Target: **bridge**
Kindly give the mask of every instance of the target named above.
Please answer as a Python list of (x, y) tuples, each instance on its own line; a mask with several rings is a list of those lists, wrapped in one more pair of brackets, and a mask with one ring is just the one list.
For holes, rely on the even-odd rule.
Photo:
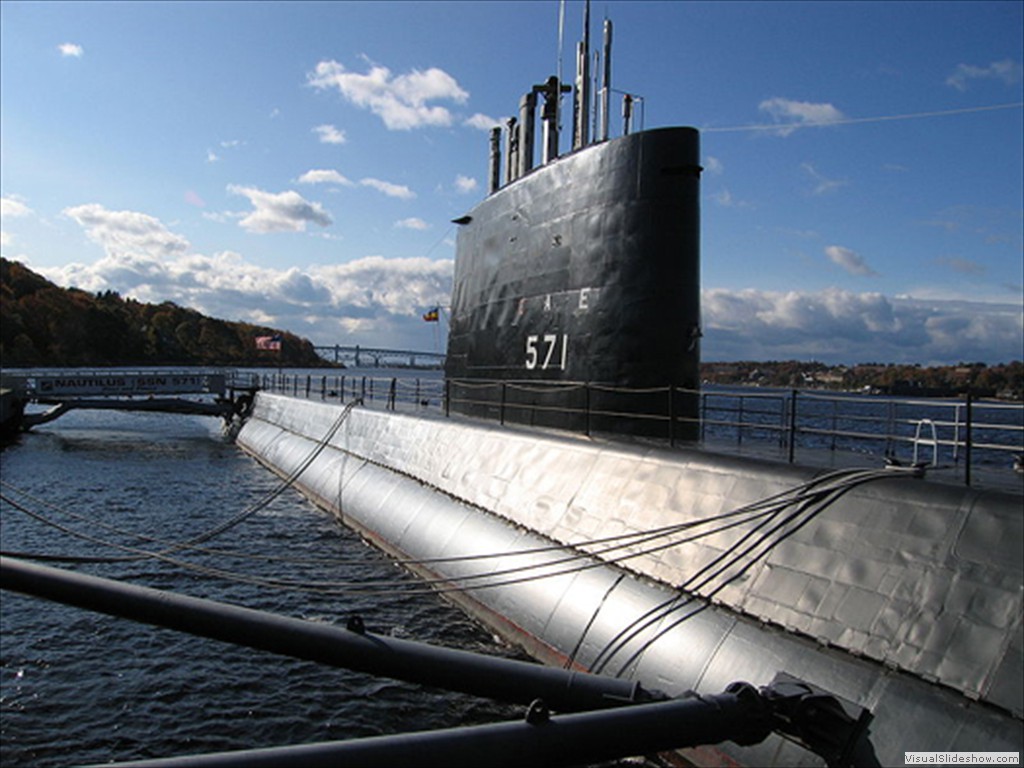
[[(126, 371), (104, 370), (7, 374), (3, 376), (3, 427), (5, 432), (19, 431), (51, 421), (73, 409), (90, 409), (168, 412), (219, 416), (228, 421), (251, 401), (251, 388), (240, 388), (228, 382), (225, 373), (218, 371), (172, 370)], [(28, 402), (55, 406), (42, 413), (25, 413), (24, 407)], [(177, 395), (213, 395), (213, 400), (182, 399)]]
[(446, 353), (364, 347), (360, 345), (343, 345), (337, 344), (328, 346), (314, 346), (315, 351), (326, 360), (351, 367), (401, 367), (435, 369), (443, 368)]

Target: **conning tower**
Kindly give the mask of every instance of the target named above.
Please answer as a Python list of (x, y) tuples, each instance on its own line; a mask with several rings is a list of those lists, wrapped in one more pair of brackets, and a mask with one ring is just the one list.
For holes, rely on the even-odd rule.
[[(500, 156), (502, 141), (492, 133), (490, 163), (490, 195), (460, 220), (446, 370), (453, 411), (556, 427), (684, 437), (696, 436), (700, 325), (699, 254), (699, 133), (693, 128), (678, 127), (641, 131), (609, 139), (611, 22), (605, 21), (601, 99), (591, 99), (588, 10), (583, 39), (576, 54), (579, 70), (574, 89), (551, 77), (522, 96), (519, 117), (507, 120), (504, 164)], [(561, 94), (573, 91), (573, 150), (560, 155), (558, 125)], [(542, 158), (534, 167), (534, 131), (539, 95), (542, 99)], [(588, 127), (592, 118), (597, 127), (592, 141)]]

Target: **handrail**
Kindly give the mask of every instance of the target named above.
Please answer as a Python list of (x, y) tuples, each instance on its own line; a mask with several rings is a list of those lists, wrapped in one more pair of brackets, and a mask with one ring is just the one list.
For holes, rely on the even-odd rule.
[[(313, 376), (280, 372), (262, 375), (258, 384), (266, 389), (309, 398), (344, 401), (358, 397), (389, 410), (436, 408), (446, 417), (453, 406), (488, 409), (491, 418), (504, 423), (509, 420), (531, 423), (536, 415), (563, 413), (579, 417), (580, 431), (588, 434), (599, 419), (627, 418), (648, 424), (664, 423), (664, 437), (674, 443), (678, 426), (699, 429), (700, 441), (715, 445), (732, 443), (738, 447), (776, 444), (790, 464), (797, 460), (797, 451), (856, 452), (871, 456), (917, 462), (920, 444), (933, 447), (931, 466), (962, 471), (965, 483), (972, 484), (972, 471), (981, 466), (999, 469), (1012, 466), (1017, 457), (1024, 454), (1024, 404), (972, 398), (964, 400), (899, 398), (799, 390), (695, 390), (676, 387), (625, 388), (586, 382), (556, 382), (465, 380), (416, 377), (411, 370), (408, 375), (379, 377), (346, 374)], [(663, 410), (645, 412), (616, 406), (616, 396), (649, 398), (663, 396)], [(695, 396), (699, 405), (697, 415), (676, 413), (678, 396)], [(517, 399), (511, 395), (552, 395), (543, 402)]]
[(930, 441), (925, 438), (924, 443), (932, 445), (933, 451), (931, 466), (938, 466), (938, 439), (934, 422), (929, 419), (921, 419), (917, 424), (914, 437), (913, 446), (913, 464), (918, 465), (918, 449), (921, 442), (921, 428), (926, 425), (930, 427), (932, 437)]

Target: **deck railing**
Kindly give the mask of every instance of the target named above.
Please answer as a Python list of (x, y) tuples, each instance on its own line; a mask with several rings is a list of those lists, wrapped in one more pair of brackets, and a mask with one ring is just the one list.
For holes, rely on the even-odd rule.
[[(356, 399), (391, 410), (433, 410), (447, 415), (475, 407), (499, 422), (543, 424), (545, 414), (575, 415), (579, 431), (590, 433), (594, 425), (610, 419), (627, 418), (656, 426), (644, 430), (674, 444), (684, 444), (679, 435), (696, 435), (702, 444), (771, 453), (791, 463), (815, 453), (842, 453), (922, 465), (950, 471), (970, 486), (977, 471), (1020, 472), (1024, 446), (1024, 404), (967, 396), (960, 399), (903, 398), (796, 390), (740, 389), (716, 388), (697, 391), (675, 387), (626, 389), (584, 383), (540, 384), (535, 382), (448, 380), (433, 378), (295, 374), (276, 372), (254, 375), (248, 383), (266, 390), (307, 398), (345, 402)], [(689, 398), (698, 401), (697, 415), (683, 415), (678, 404)], [(638, 413), (636, 402), (650, 403), (649, 409)]]

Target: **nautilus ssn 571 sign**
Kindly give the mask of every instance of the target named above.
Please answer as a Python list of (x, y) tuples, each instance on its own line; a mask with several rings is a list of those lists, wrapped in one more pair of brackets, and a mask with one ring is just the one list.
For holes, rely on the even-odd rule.
[(224, 374), (164, 374), (113, 373), (109, 374), (84, 374), (41, 376), (35, 377), (35, 393), (44, 396), (134, 395), (201, 393), (223, 393), (225, 386)]

